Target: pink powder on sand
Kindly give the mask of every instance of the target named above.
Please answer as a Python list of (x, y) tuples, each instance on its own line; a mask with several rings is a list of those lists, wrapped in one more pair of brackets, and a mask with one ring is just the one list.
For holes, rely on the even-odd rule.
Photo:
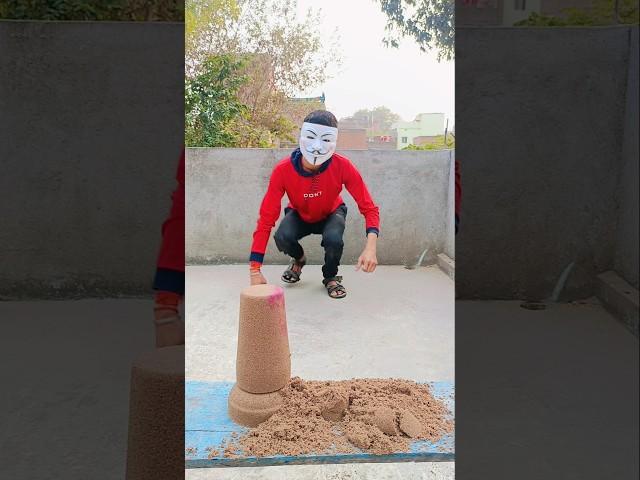
[[(273, 293), (270, 294), (267, 298), (268, 305), (272, 308), (281, 308), (284, 303), (284, 291), (282, 287), (276, 286)], [(287, 327), (286, 318), (284, 315), (278, 319), (278, 325), (279, 331), (282, 336), (288, 336), (288, 332)]]

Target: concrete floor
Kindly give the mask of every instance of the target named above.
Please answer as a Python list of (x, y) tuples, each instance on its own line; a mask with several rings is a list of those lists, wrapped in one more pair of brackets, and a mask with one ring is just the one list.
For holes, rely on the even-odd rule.
[(186, 470), (185, 480), (446, 480), (455, 480), (455, 462), (435, 462), (431, 463), (348, 464), (340, 465), (295, 465), (280, 467), (246, 468), (204, 469)]
[(151, 299), (111, 299), (104, 300), (0, 302), (0, 479), (81, 480), (122, 480), (125, 474), (128, 422), (129, 384), (131, 364), (141, 353), (154, 348), (153, 317), (153, 303)]
[[(456, 386), (458, 410), (456, 432), (457, 474), (462, 478), (522, 479), (567, 478), (586, 480), (638, 478), (638, 340), (598, 305), (557, 305), (541, 312), (520, 309), (517, 301), (456, 301)], [(0, 338), (0, 478), (25, 478), (79, 480), (120, 480), (124, 479), (130, 364), (141, 352), (152, 348), (151, 300), (111, 299), (72, 301), (0, 302), (1, 333)], [(232, 470), (189, 470), (186, 479), (330, 479), (419, 479), (454, 478), (454, 464), (343, 465)], [(352, 294), (356, 289), (350, 273), (345, 281)], [(558, 475), (572, 468), (572, 474)]]
[[(320, 266), (309, 265), (304, 268), (301, 282), (291, 285), (285, 284), (279, 280), (285, 266), (263, 266), (263, 272), (269, 282), (285, 287), (285, 298), (293, 374), (308, 379), (342, 379), (356, 377), (399, 377), (422, 381), (443, 380), (454, 381), (454, 282), (436, 267), (425, 267), (410, 271), (400, 266), (381, 266), (372, 274), (356, 272), (353, 266), (342, 266), (343, 283), (348, 291), (347, 297), (339, 300), (329, 298), (323, 285)], [(248, 283), (247, 265), (189, 266), (186, 273), (186, 342), (185, 367), (187, 379), (216, 380), (234, 380), (239, 301), (239, 293)], [(186, 470), (186, 480), (205, 479), (336, 479), (415, 479), (434, 480), (454, 479), (454, 462), (433, 463), (327, 465)]]
[(570, 304), (550, 304), (546, 310), (534, 311), (521, 308), (519, 301), (472, 301), (456, 302), (456, 399), (456, 473), (460, 478), (537, 480), (544, 479), (600, 480), (605, 479), (630, 480), (638, 478), (639, 424), (639, 374), (638, 339), (595, 300)]
[[(262, 268), (267, 280), (284, 287), (292, 362), (292, 374), (308, 379), (342, 379), (356, 377), (397, 377), (423, 381), (454, 380), (454, 282), (436, 267), (423, 267), (412, 271), (400, 266), (381, 266), (372, 274), (356, 272), (353, 266), (342, 266), (343, 282), (348, 291), (347, 297), (339, 300), (329, 298), (323, 285), (320, 267), (313, 265), (305, 266), (300, 283), (289, 285), (279, 280), (285, 266), (273, 265)], [(186, 273), (186, 379), (234, 381), (240, 290), (249, 284), (247, 265), (189, 266)]]

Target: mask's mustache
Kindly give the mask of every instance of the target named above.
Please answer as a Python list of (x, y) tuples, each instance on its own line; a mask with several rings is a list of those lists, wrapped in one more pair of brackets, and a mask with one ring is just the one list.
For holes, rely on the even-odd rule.
[(311, 150), (307, 149), (307, 152), (316, 155), (323, 155), (327, 153), (328, 152), (323, 152), (322, 150), (314, 148), (314, 149)]

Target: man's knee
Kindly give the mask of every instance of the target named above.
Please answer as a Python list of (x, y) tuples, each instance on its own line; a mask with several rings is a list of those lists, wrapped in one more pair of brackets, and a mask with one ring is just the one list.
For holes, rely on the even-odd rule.
[(340, 231), (333, 230), (323, 233), (323, 237), (322, 244), (325, 249), (342, 249), (344, 245), (342, 233)]
[(292, 231), (288, 229), (280, 227), (274, 235), (274, 238), (276, 245), (281, 251), (291, 246), (297, 241)]

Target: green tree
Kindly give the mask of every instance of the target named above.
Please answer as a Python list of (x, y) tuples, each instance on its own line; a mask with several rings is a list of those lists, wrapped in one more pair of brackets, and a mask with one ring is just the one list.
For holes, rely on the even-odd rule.
[(0, 0), (0, 18), (26, 20), (73, 21), (184, 21), (184, 2), (176, 0), (100, 0), (96, 1), (76, 0)]
[(239, 101), (237, 94), (240, 87), (248, 79), (241, 73), (244, 62), (229, 55), (210, 56), (203, 62), (197, 75), (185, 81), (185, 144), (189, 146), (210, 147), (232, 147), (237, 145), (240, 140), (238, 131), (234, 128), (246, 115), (247, 107)]
[(219, 43), (234, 22), (237, 22), (240, 12), (237, 0), (185, 0), (185, 64), (188, 76), (194, 74), (196, 66), (212, 53), (213, 46)]
[(392, 111), (386, 106), (379, 106), (372, 109), (361, 109), (357, 111), (349, 118), (363, 124), (364, 128), (368, 128), (368, 136), (383, 135), (389, 134), (393, 123), (394, 123), (400, 120), (400, 116)]
[[(276, 146), (279, 140), (293, 140), (297, 126), (289, 119), (289, 98), (298, 92), (318, 86), (327, 78), (329, 67), (337, 65), (339, 59), (334, 55), (329, 55), (328, 50), (335, 48), (333, 44), (322, 45), (319, 29), (319, 13), (310, 10), (300, 19), (296, 14), (297, 0), (191, 0), (187, 5), (187, 45), (191, 45), (192, 56), (187, 55), (187, 76), (192, 77), (198, 74), (204, 65), (202, 60), (213, 55), (229, 55), (243, 60), (243, 70), (246, 80), (237, 91), (237, 98), (246, 108), (244, 114), (229, 124), (229, 128), (234, 130), (239, 141), (238, 146)], [(209, 17), (215, 19), (216, 28), (200, 27), (194, 23), (199, 11), (206, 11)]]
[(446, 142), (444, 135), (440, 135), (433, 139), (433, 141), (429, 143), (417, 146), (418, 145), (411, 144), (403, 148), (402, 150), (434, 150), (455, 149), (455, 138), (450, 132), (447, 136)]
[[(318, 11), (308, 10), (302, 19), (296, 17), (297, 0), (218, 0), (208, 15), (219, 19), (216, 29), (216, 35), (209, 36), (206, 42), (201, 42), (206, 55), (223, 53), (239, 55), (251, 55), (262, 63), (265, 87), (271, 91), (274, 88), (289, 96), (299, 91), (313, 88), (326, 80), (329, 68), (340, 64), (339, 54), (331, 53), (337, 50), (338, 41), (337, 34), (332, 41), (323, 45), (319, 31), (320, 17)], [(191, 31), (190, 6), (187, 10), (187, 31)], [(195, 4), (204, 2), (208, 0), (190, 0)]]
[(423, 52), (437, 50), (438, 60), (450, 60), (454, 58), (455, 36), (454, 13), (455, 8), (454, 0), (376, 0), (380, 5), (382, 11), (387, 15), (386, 36), (382, 41), (388, 46), (398, 48), (400, 37), (409, 37), (414, 39)]

